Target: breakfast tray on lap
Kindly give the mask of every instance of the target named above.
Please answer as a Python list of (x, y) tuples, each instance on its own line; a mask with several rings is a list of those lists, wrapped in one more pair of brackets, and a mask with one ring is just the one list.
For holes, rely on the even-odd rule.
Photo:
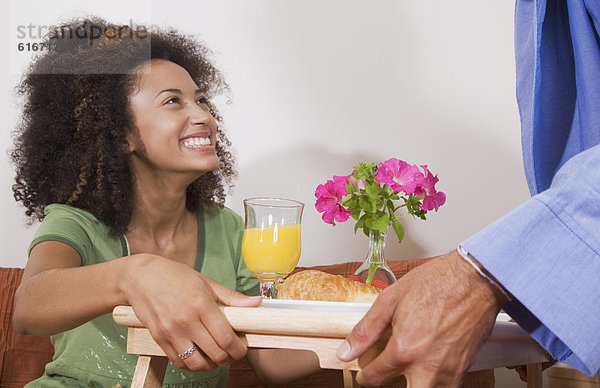
[[(261, 307), (221, 307), (232, 328), (236, 331), (249, 348), (269, 348), (311, 350), (318, 356), (320, 365), (324, 369), (336, 369), (344, 371), (344, 387), (355, 387), (354, 373), (375, 358), (384, 348), (390, 333), (386, 334), (359, 358), (350, 362), (343, 362), (336, 358), (336, 350), (350, 333), (357, 322), (364, 316), (370, 305), (361, 303), (324, 302), (274, 300), (265, 300)], [(527, 365), (529, 379), (527, 388), (541, 388), (541, 363), (549, 360), (547, 353), (536, 343), (515, 323), (503, 321), (504, 317), (499, 317), (491, 335), (480, 351), (476, 361), (469, 370), (473, 371), (519, 365)], [(140, 355), (131, 387), (161, 387), (167, 364), (165, 354), (153, 339), (149, 332), (138, 319), (130, 306), (117, 306), (113, 311), (113, 318), (119, 324), (128, 326), (127, 353)]]

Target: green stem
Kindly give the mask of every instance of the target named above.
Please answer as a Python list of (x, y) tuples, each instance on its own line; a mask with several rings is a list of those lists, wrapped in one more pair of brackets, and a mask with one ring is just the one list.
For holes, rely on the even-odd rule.
[(408, 205), (408, 203), (406, 203), (401, 205), (400, 205), (395, 208), (394, 211), (394, 212), (403, 207), (409, 206)]
[(385, 235), (378, 231), (371, 230), (372, 237), (370, 242), (371, 244), (371, 262), (369, 265), (369, 272), (366, 281), (367, 284), (371, 284), (372, 281), (377, 269), (381, 267), (382, 261), (381, 259), (384, 247)]

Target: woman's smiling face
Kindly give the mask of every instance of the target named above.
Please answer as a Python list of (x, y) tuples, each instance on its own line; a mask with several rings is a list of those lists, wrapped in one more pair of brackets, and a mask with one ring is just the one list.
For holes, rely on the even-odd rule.
[(180, 173), (190, 177), (191, 181), (205, 173), (219, 168), (219, 160), (215, 148), (217, 125), (215, 120), (209, 111), (206, 99), (187, 71), (182, 67), (170, 61), (156, 59), (140, 66), (137, 85), (129, 99), (135, 127), (129, 138), (129, 149), (132, 154), (132, 172), (138, 176), (144, 169), (156, 177), (166, 173)]

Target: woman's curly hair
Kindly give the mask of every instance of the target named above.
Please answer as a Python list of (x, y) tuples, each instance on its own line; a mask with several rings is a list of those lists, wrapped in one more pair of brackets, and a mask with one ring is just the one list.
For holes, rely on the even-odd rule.
[[(126, 136), (135, 130), (128, 100), (137, 83), (136, 68), (151, 59), (165, 59), (184, 67), (208, 98), (228, 91), (228, 86), (209, 59), (210, 51), (197, 41), (174, 30), (165, 31), (154, 27), (115, 26), (95, 16), (71, 21), (58, 26), (44, 39), (50, 49), (31, 64), (17, 90), (25, 101), (22, 120), (15, 133), (15, 145), (11, 156), (17, 170), (13, 188), (14, 198), (25, 206), (27, 216), (41, 221), (44, 217), (44, 208), (51, 203), (67, 204), (89, 211), (108, 226), (113, 234), (124, 233), (131, 219), (134, 176), (130, 170)], [(223, 206), (228, 185), (230, 188), (236, 174), (234, 158), (229, 150), (231, 144), (220, 128), (217, 137), (216, 151), (220, 159), (220, 170), (207, 173), (188, 186), (186, 207), (194, 212), (200, 207), (211, 208)], [(219, 125), (223, 121), (213, 105), (208, 106)]]

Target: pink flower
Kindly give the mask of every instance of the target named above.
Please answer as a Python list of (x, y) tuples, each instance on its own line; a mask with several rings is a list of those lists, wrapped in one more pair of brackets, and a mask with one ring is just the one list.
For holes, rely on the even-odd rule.
[(345, 222), (349, 217), (351, 213), (342, 206), (340, 202), (345, 195), (347, 195), (346, 185), (348, 184), (348, 176), (334, 176), (333, 181), (329, 180), (324, 184), (319, 185), (316, 190), (315, 195), (317, 198), (315, 205), (317, 211), (324, 212), (322, 216), (323, 221), (330, 224), (335, 225), (335, 221), (340, 222)]
[(408, 196), (413, 193), (417, 187), (423, 184), (424, 176), (416, 165), (411, 165), (401, 160), (392, 158), (380, 164), (380, 165), (376, 175), (376, 182), (385, 184), (385, 185), (398, 192), (404, 191)]
[(440, 180), (435, 176), (428, 170), (427, 165), (420, 166), (424, 169), (425, 175), (424, 179), (422, 184), (418, 186), (415, 190), (415, 195), (423, 195), (424, 197), (422, 204), (421, 203), (420, 208), (427, 211), (434, 210), (438, 210), (440, 206), (444, 205), (446, 200), (446, 196), (444, 192), (439, 192), (435, 190), (435, 184)]

